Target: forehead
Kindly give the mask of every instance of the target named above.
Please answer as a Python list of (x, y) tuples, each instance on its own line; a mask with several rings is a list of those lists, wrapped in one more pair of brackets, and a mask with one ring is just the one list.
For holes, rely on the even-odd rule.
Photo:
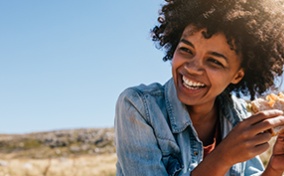
[(236, 51), (234, 52), (239, 55), (240, 54), (237, 49), (236, 42), (235, 44), (235, 39), (233, 38), (229, 40), (228, 39), (223, 32), (219, 32), (211, 33), (205, 28), (201, 28), (196, 26), (192, 24), (188, 24), (190, 25), (186, 26), (182, 34), (182, 37), (180, 38), (187, 38), (191, 37), (195, 34), (201, 31), (202, 37), (202, 38), (206, 39), (215, 38), (217, 36), (221, 36), (221, 39), (222, 37), (225, 44), (229, 46), (230, 50)]
[(211, 35), (208, 33), (206, 28), (199, 28), (193, 25), (188, 25), (184, 30), (182, 34), (182, 35), (181, 39), (185, 39), (190, 40), (193, 42), (196, 41), (200, 42), (201, 41), (208, 43), (212, 43), (212, 41), (217, 42), (219, 43), (217, 44), (228, 45), (227, 40), (224, 34), (220, 32), (212, 34)]
[(235, 48), (234, 40), (233, 40), (229, 42), (224, 33), (220, 32), (215, 33), (211, 35), (207, 33), (207, 29), (205, 28), (199, 28), (193, 25), (188, 25), (184, 30), (184, 31), (182, 35), (181, 40), (186, 40), (190, 42), (195, 47), (203, 50), (204, 51), (211, 52), (215, 52), (223, 54), (229, 57), (234, 57), (236, 56), (242, 60), (242, 54), (237, 52)]

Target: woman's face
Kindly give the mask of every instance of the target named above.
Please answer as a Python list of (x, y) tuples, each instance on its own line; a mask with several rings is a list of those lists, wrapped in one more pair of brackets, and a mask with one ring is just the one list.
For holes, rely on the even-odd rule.
[(209, 38), (205, 38), (203, 34), (207, 30), (205, 29), (197, 30), (193, 25), (189, 25), (185, 29), (173, 56), (172, 63), (172, 72), (177, 92), (178, 97), (180, 101), (189, 106), (210, 105), (215, 101), (216, 96), (223, 92), (226, 87), (230, 84), (236, 84), (244, 77), (244, 72), (242, 68), (240, 68), (241, 60), (241, 56), (237, 55), (235, 51), (231, 49), (224, 34), (220, 33), (215, 34)]

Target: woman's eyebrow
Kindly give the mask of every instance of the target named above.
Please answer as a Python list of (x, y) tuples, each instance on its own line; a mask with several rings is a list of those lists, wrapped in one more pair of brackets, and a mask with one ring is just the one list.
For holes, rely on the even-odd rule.
[(217, 57), (220, 57), (226, 60), (227, 62), (228, 60), (228, 58), (222, 54), (217, 52), (211, 52), (211, 54)]
[(194, 45), (189, 41), (185, 39), (181, 39), (180, 42), (181, 42), (194, 48)]

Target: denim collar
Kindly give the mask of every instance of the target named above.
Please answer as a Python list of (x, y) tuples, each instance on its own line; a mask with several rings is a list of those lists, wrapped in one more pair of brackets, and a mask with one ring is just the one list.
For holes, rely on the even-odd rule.
[[(172, 77), (166, 84), (165, 87), (165, 95), (167, 111), (169, 116), (170, 123), (172, 130), (173, 133), (179, 133), (186, 129), (189, 125), (192, 125), (192, 122), (188, 113), (186, 106), (178, 99), (174, 82)], [(229, 93), (225, 92), (226, 93), (223, 93), (217, 97), (217, 102), (220, 110), (219, 112), (219, 116), (224, 118), (226, 118), (222, 120), (226, 120), (234, 126), (243, 119), (246, 118), (247, 114), (244, 114), (245, 110), (243, 104), (239, 102), (236, 98), (232, 97)]]
[(185, 105), (178, 99), (177, 95), (176, 90), (173, 79), (172, 78), (166, 83), (165, 88), (165, 93), (166, 105), (169, 117), (170, 123), (172, 130), (173, 133), (179, 133), (186, 129), (192, 122), (190, 118)]

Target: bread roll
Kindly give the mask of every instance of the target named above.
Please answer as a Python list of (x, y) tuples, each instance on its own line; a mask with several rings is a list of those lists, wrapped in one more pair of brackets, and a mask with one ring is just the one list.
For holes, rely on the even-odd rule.
[[(259, 98), (254, 100), (250, 102), (250, 110), (254, 113), (256, 113), (260, 111), (272, 109), (278, 109), (284, 111), (284, 95), (283, 93), (279, 93), (278, 95), (272, 93), (263, 98)], [(284, 131), (284, 126), (279, 126), (271, 129), (271, 132), (273, 136), (275, 136)]]

